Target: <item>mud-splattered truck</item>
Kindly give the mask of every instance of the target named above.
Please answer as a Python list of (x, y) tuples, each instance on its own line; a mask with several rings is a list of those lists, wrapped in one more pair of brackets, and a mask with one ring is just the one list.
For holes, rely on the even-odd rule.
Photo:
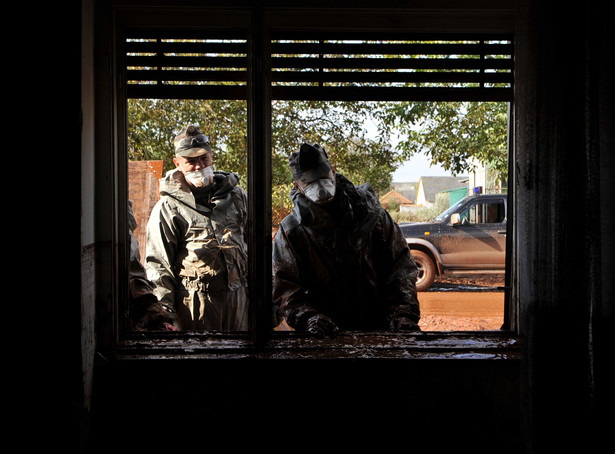
[(430, 288), (437, 276), (453, 274), (492, 273), (505, 273), (507, 218), (507, 194), (485, 194), (465, 197), (431, 221), (416, 223), (401, 223), (400, 227), (407, 241), (419, 270), (417, 282), (417, 291), (424, 291)]

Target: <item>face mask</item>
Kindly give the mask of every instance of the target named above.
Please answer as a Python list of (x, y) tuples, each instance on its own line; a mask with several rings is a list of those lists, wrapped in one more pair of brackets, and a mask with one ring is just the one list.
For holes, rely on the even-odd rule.
[(184, 173), (186, 179), (197, 188), (205, 188), (210, 186), (213, 182), (213, 168), (214, 167), (210, 166), (203, 169), (198, 170)]
[(317, 180), (309, 184), (303, 188), (303, 192), (308, 198), (314, 202), (319, 204), (323, 204), (328, 202), (334, 198), (336, 186), (334, 181), (328, 178), (323, 179)]

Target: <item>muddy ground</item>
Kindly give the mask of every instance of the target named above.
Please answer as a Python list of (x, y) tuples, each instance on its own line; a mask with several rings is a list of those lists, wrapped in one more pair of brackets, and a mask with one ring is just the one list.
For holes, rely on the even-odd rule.
[(504, 286), (504, 274), (475, 274), (477, 275), (453, 276), (445, 276), (435, 281), (432, 287), (429, 291), (433, 291), (440, 288), (459, 287), (479, 287), (488, 290), (494, 287), (500, 287)]
[[(503, 291), (504, 279), (503, 275), (471, 275), (473, 276), (445, 277), (436, 281), (432, 287), (426, 292), (419, 292), (418, 296), (421, 307), (421, 318), (419, 325), (423, 331), (474, 331), (499, 330), (503, 322)], [(276, 330), (292, 330), (284, 321)], [(435, 300), (439, 304), (432, 304)]]
[[(473, 331), (496, 330), (501, 328), (503, 321), (503, 293), (504, 275), (468, 275), (466, 276), (444, 277), (436, 281), (428, 291), (418, 293), (419, 301), (424, 300), (421, 310), (422, 314), (419, 325), (423, 331)], [(457, 307), (465, 301), (471, 301), (476, 292), (480, 292), (482, 299), (492, 296), (495, 303), (486, 303), (484, 312), (479, 305), (474, 305), (469, 313), (459, 314), (458, 310), (453, 310), (449, 313), (439, 310), (435, 313), (431, 313), (431, 307), (427, 302), (435, 296), (432, 292), (439, 292), (438, 297), (451, 300), (451, 308)], [(494, 311), (493, 306), (500, 308)]]

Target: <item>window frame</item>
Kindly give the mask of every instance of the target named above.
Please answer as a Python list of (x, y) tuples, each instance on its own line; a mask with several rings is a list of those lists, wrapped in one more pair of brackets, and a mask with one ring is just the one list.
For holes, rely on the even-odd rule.
[[(111, 269), (112, 273), (97, 272), (97, 281), (105, 296), (98, 299), (98, 322), (102, 329), (98, 339), (101, 350), (123, 359), (202, 358), (372, 358), (519, 359), (515, 317), (516, 309), (510, 309), (510, 302), (505, 313), (506, 330), (488, 332), (344, 333), (336, 339), (317, 339), (301, 333), (272, 331), (269, 322), (271, 286), (271, 202), (270, 198), (271, 156), (271, 55), (272, 29), (283, 28), (277, 13), (258, 8), (215, 9), (196, 8), (186, 24), (184, 10), (181, 27), (204, 29), (199, 17), (217, 15), (246, 30), (248, 38), (247, 90), (249, 151), (248, 155), (250, 236), (249, 244), (250, 326), (248, 333), (155, 332), (134, 332), (123, 329), (122, 316), (128, 293), (128, 238), (127, 201), (128, 187), (127, 164), (127, 91), (123, 44), (128, 31), (148, 27), (160, 19), (160, 11), (111, 7), (99, 24), (100, 29), (109, 31), (101, 34), (101, 42), (107, 45), (106, 51), (98, 53), (99, 65), (110, 69), (110, 77), (100, 79), (97, 83), (98, 99), (111, 99), (110, 103), (100, 102), (106, 108), (97, 122), (97, 183), (104, 182), (95, 199), (106, 222), (99, 219), (99, 238), (103, 237), (101, 270)], [(508, 228), (512, 230), (510, 198), (508, 208)], [(510, 239), (507, 243), (507, 262), (512, 246)], [(511, 280), (507, 263), (507, 284)], [(216, 25), (211, 30), (219, 30), (222, 26)], [(387, 13), (376, 24), (386, 20)]]
[[(505, 203), (501, 200), (497, 200), (493, 201), (478, 201), (468, 206), (464, 211), (460, 212), (460, 216), (463, 217), (463, 213), (468, 212), (468, 216), (469, 224), (474, 225), (485, 224), (489, 224), (500, 225), (507, 219), (506, 214), (506, 207)], [(501, 205), (504, 213), (501, 220), (492, 222), (486, 220), (482, 220), (483, 216), (486, 219), (488, 216), (487, 212), (489, 205)], [(470, 214), (473, 210), (475, 213), (475, 218), (480, 218), (480, 221), (476, 222), (472, 221), (472, 217)], [(500, 212), (499, 207), (497, 210), (498, 214)], [(477, 212), (480, 210), (480, 213)]]

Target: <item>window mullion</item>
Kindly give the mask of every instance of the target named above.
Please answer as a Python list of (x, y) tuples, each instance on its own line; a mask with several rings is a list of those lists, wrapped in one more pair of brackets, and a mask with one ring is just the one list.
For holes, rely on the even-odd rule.
[(266, 37), (267, 31), (263, 26), (262, 10), (256, 8), (253, 13), (252, 24), (249, 37), (248, 54), (248, 187), (249, 241), (248, 246), (249, 254), (248, 278), (250, 293), (250, 330), (257, 351), (262, 349), (271, 332), (272, 295), (271, 280), (271, 147), (271, 112), (269, 67), (270, 61), (270, 52), (269, 41)]

